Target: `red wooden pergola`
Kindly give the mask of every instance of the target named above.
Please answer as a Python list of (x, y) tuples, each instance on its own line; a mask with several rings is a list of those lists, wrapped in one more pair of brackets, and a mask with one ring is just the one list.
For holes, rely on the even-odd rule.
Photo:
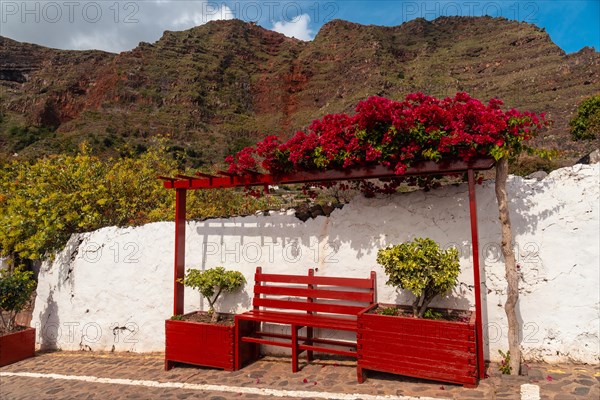
[[(188, 190), (245, 187), (263, 186), (266, 193), (269, 185), (295, 184), (398, 177), (392, 169), (379, 165), (339, 170), (332, 170), (312, 172), (301, 172), (281, 175), (263, 174), (249, 170), (244, 174), (240, 175), (221, 171), (216, 175), (197, 173), (193, 176), (183, 175), (177, 175), (173, 177), (160, 177), (166, 189), (176, 189), (174, 284), (174, 290), (173, 315), (183, 314), (184, 304), (184, 287), (178, 280), (185, 276), (185, 256), (186, 194)], [(466, 173), (468, 177), (471, 231), (472, 239), (472, 256), (473, 260), (476, 316), (477, 348), (478, 375), (480, 380), (485, 377), (485, 367), (483, 347), (482, 311), (481, 296), (477, 215), (475, 189), (475, 171), (488, 170), (494, 166), (495, 162), (490, 158), (481, 158), (470, 162), (456, 161), (444, 161), (440, 162), (426, 161), (416, 163), (406, 170), (405, 176), (448, 175), (460, 173)]]

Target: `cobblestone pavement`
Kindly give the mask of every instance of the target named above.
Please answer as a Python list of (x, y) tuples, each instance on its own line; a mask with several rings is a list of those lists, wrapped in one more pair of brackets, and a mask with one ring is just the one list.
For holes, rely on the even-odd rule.
[(236, 372), (229, 372), (213, 369), (180, 365), (169, 371), (164, 371), (163, 354), (67, 352), (44, 353), (24, 361), (0, 368), (0, 400), (27, 399), (182, 399), (204, 398), (211, 400), (234, 399), (264, 399), (271, 397), (305, 399), (321, 398), (342, 399), (375, 399), (392, 398), (409, 399), (418, 398), (441, 399), (544, 399), (553, 400), (600, 399), (600, 366), (530, 364), (528, 376), (515, 377), (503, 376), (497, 372), (497, 365), (492, 364), (488, 369), (490, 377), (482, 381), (476, 389), (467, 389), (460, 386), (412, 379), (388, 374), (370, 372), (365, 383), (357, 384), (355, 363), (351, 361), (317, 360), (296, 373), (292, 373), (289, 358), (266, 357)]

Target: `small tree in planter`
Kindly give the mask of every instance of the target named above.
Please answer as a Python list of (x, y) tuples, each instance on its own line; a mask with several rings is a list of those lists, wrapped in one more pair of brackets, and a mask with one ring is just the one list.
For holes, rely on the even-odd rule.
[[(240, 352), (242, 363), (255, 356), (249, 343), (237, 343), (235, 339), (235, 330), (233, 324), (219, 324), (219, 313), (215, 311), (215, 305), (220, 296), (225, 292), (231, 293), (241, 289), (246, 282), (244, 277), (239, 271), (228, 271), (222, 267), (216, 267), (204, 271), (189, 269), (184, 277), (180, 282), (186, 286), (196, 289), (209, 303), (210, 322), (198, 322), (193, 316), (198, 313), (192, 313), (181, 316), (175, 316), (165, 323), (166, 342), (165, 359), (165, 369), (170, 369), (174, 362), (179, 362), (197, 365), (234, 370), (235, 366), (235, 355), (236, 351)], [(252, 321), (240, 321), (240, 331), (247, 335), (253, 328)]]
[(476, 329), (475, 314), (470, 312), (448, 313), (459, 317), (449, 319), (425, 319), (427, 307), (436, 296), (445, 294), (456, 285), (459, 270), (458, 253), (456, 249), (441, 250), (436, 242), (430, 239), (417, 238), (412, 241), (382, 249), (378, 253), (377, 262), (384, 266), (388, 279), (387, 284), (410, 291), (417, 297), (412, 305), (412, 316), (406, 316), (397, 310), (396, 306), (382, 308), (379, 304), (360, 312), (358, 316), (358, 356), (357, 370), (359, 383), (364, 380), (364, 370), (372, 370), (474, 386), (477, 382)]
[(17, 328), (15, 321), (17, 315), (26, 305), (30, 299), (32, 294), (36, 287), (36, 282), (32, 279), (33, 272), (29, 271), (25, 271), (20, 268), (17, 268), (11, 272), (8, 270), (0, 270), (0, 320), (2, 324), (0, 327), (0, 334), (5, 334), (14, 332)]
[(453, 248), (442, 250), (436, 242), (428, 238), (417, 238), (412, 241), (378, 250), (377, 262), (383, 266), (388, 277), (386, 284), (408, 290), (414, 294), (416, 298), (412, 305), (414, 317), (423, 317), (429, 304), (436, 296), (445, 294), (456, 285), (460, 267), (457, 250)]
[(219, 318), (219, 313), (215, 311), (215, 305), (219, 297), (224, 291), (229, 293), (237, 291), (243, 287), (246, 281), (243, 275), (238, 271), (228, 271), (223, 267), (217, 267), (202, 271), (195, 269), (189, 269), (186, 274), (185, 278), (181, 280), (181, 283), (188, 287), (198, 290), (203, 297), (209, 302), (209, 307), (208, 314), (211, 315), (211, 323), (217, 323)]
[(36, 287), (36, 282), (32, 279), (33, 272), (17, 268), (11, 272), (7, 270), (0, 270), (0, 366), (4, 366), (23, 359), (33, 356), (35, 352), (35, 329), (27, 327), (20, 327), (15, 324), (16, 316), (26, 305)]

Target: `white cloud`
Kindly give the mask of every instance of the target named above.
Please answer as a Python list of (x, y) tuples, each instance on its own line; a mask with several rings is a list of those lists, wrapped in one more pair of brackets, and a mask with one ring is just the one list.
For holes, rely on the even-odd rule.
[(210, 21), (221, 20), (227, 20), (235, 18), (234, 12), (230, 8), (223, 4), (218, 8), (212, 7), (212, 3), (206, 3), (202, 10), (189, 13), (185, 12), (172, 22), (174, 26), (180, 29), (187, 29), (196, 26), (202, 25)]
[(302, 14), (290, 21), (278, 21), (273, 23), (272, 30), (283, 34), (286, 36), (295, 38), (306, 41), (312, 40), (314, 37), (314, 32), (309, 28), (310, 18), (309, 14)]
[(80, 50), (89, 49), (99, 49), (107, 51), (117, 52), (124, 48), (125, 44), (121, 42), (118, 35), (110, 34), (102, 34), (99, 32), (94, 32), (89, 34), (85, 33), (74, 35), (70, 38), (70, 44), (67, 48)]
[(53, 48), (82, 50), (95, 49), (113, 52), (119, 52), (133, 49), (141, 42), (154, 42), (160, 38), (165, 30), (183, 30), (204, 24), (210, 21), (237, 18), (254, 21), (267, 26), (271, 25), (273, 30), (301, 40), (312, 40), (315, 34), (310, 27), (311, 19), (307, 13), (301, 13), (291, 20), (278, 9), (256, 6), (259, 2), (240, 2), (227, 4), (210, 0), (158, 0), (132, 1), (106, 1), (90, 0), (68, 1), (0, 1), (0, 34), (18, 41), (34, 43)]
[(235, 18), (233, 11), (224, 4), (210, 1), (188, 1), (168, 0), (129, 2), (96, 1), (87, 0), (78, 2), (0, 2), (1, 8), (0, 35), (6, 36), (18, 41), (28, 42), (61, 49), (96, 49), (114, 52), (129, 50), (137, 46), (140, 41), (153, 42), (159, 39), (165, 30), (184, 30), (215, 20)]

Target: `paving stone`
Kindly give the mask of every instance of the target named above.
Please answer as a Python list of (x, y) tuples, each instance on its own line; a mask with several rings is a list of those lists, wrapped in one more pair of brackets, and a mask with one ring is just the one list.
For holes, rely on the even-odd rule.
[(568, 378), (571, 378), (572, 376), (571, 374), (555, 373), (549, 372), (548, 375), (549, 376), (554, 380), (560, 380)]
[[(541, 397), (548, 400), (585, 399), (600, 399), (600, 387), (597, 374), (600, 370), (596, 366), (531, 364), (528, 377), (514, 377), (504, 378), (492, 372), (498, 367), (492, 364), (489, 368), (490, 378), (482, 381), (476, 389), (466, 389), (462, 386), (416, 379), (389, 374), (369, 372), (367, 381), (361, 385), (356, 382), (356, 365), (351, 361), (316, 360), (298, 373), (292, 373), (289, 358), (267, 357), (235, 372), (181, 365), (167, 372), (164, 371), (164, 356), (160, 354), (57, 352), (41, 354), (34, 358), (1, 368), (0, 371), (50, 373), (96, 376), (108, 378), (148, 380), (162, 382), (181, 382), (285, 390), (305, 390), (318, 392), (353, 393), (457, 399), (520, 399), (520, 385), (535, 377), (539, 379)], [(7, 399), (96, 399), (117, 398), (170, 400), (190, 398), (265, 399), (265, 396), (235, 393), (192, 391), (188, 389), (154, 388), (109, 384), (16, 377), (3, 377), (0, 387), (0, 398)], [(561, 379), (546, 380), (547, 374)], [(565, 373), (547, 372), (557, 369)]]
[(553, 400), (576, 400), (576, 397), (572, 395), (568, 394), (562, 394), (562, 393), (554, 396)]
[(499, 399), (507, 399), (507, 400), (511, 399), (520, 400), (520, 395), (516, 395), (512, 393), (498, 393), (500, 394), (496, 394), (496, 398)]
[(530, 369), (528, 372), (528, 379), (529, 377), (530, 381), (535, 380), (541, 380), (545, 379), (547, 375), (542, 370), (538, 369)]
[(472, 392), (470, 393), (463, 393), (461, 394), (461, 398), (466, 399), (479, 399), (486, 398), (483, 392)]
[(586, 386), (591, 386), (597, 383), (589, 379), (576, 379), (575, 382), (581, 385)]
[(567, 386), (573, 382), (567, 381), (566, 380), (561, 382), (545, 383), (543, 386), (551, 391), (559, 392), (566, 386)]
[(590, 388), (588, 387), (576, 387), (573, 393), (576, 395), (581, 396), (586, 396), (589, 394), (590, 390)]

